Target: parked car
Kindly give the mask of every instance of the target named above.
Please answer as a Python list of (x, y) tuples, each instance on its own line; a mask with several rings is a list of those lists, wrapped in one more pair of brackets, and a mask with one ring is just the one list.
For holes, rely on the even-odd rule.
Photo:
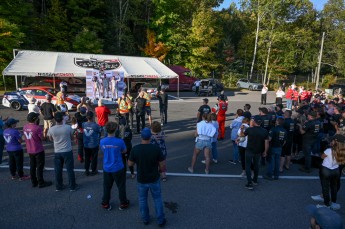
[[(208, 79), (204, 79), (200, 80), (200, 86), (198, 94), (199, 96), (202, 95), (216, 95), (218, 91), (219, 92), (223, 90), (224, 90), (224, 88), (223, 84), (218, 81), (217, 79), (209, 78)], [(195, 93), (196, 89), (195, 83), (192, 88), (192, 89)]]
[[(147, 93), (151, 94), (151, 96), (155, 97), (158, 91), (159, 85), (154, 84), (150, 83), (143, 83), (145, 84), (141, 84), (140, 88), (143, 89), (144, 89), (148, 92)], [(163, 84), (159, 87), (162, 89), (167, 89), (168, 87), (168, 85)]]
[[(2, 105), (6, 107), (12, 108), (14, 110), (20, 110), (27, 109), (28, 101), (28, 99), (33, 97), (38, 101), (42, 102), (42, 103), (46, 100), (46, 96), (47, 94), (51, 95), (52, 99), (52, 103), (55, 104), (56, 102), (56, 95), (58, 91), (53, 88), (44, 86), (38, 86), (36, 87), (29, 87), (18, 89), (17, 91), (11, 92), (5, 92), (2, 102)], [(68, 108), (68, 110), (75, 110), (80, 102), (80, 97), (77, 95), (68, 95), (65, 101), (66, 104)]]
[(253, 90), (261, 90), (263, 88), (263, 84), (249, 81), (250, 80), (244, 79), (239, 79), (236, 84), (238, 88), (244, 88), (252, 91)]

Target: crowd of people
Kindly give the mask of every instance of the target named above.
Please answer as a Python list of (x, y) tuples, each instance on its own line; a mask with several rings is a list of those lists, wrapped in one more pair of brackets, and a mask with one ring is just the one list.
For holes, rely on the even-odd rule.
[[(276, 93), (276, 104), (271, 107), (260, 107), (256, 115), (251, 115), (251, 104), (245, 104), (243, 109), (237, 109), (235, 116), (230, 125), (231, 132), (230, 136), (233, 148), (229, 162), (233, 164), (241, 163), (242, 171), (240, 176), (247, 179), (245, 187), (251, 190), (258, 184), (258, 177), (260, 165), (267, 165), (263, 178), (269, 180), (278, 180), (281, 173), (290, 170), (291, 161), (302, 164), (299, 170), (304, 173), (310, 173), (313, 167), (319, 168), (319, 172), (321, 184), (321, 195), (310, 196), (313, 200), (322, 201), (317, 207), (325, 207), (335, 210), (341, 209), (337, 201), (337, 193), (340, 187), (340, 176), (344, 173), (345, 155), (345, 102), (342, 95), (327, 98), (324, 92), (317, 91), (313, 94), (311, 90), (307, 90), (303, 87), (297, 87), (293, 84), (287, 88), (286, 93), (281, 86)], [(217, 110), (208, 106), (208, 99), (205, 98), (197, 113), (197, 125), (195, 147), (191, 165), (187, 170), (193, 174), (197, 156), (203, 151), (205, 160), (201, 162), (206, 164), (205, 173), (209, 175), (210, 163), (217, 163), (217, 148), (212, 146), (213, 142), (223, 140), (221, 128), (224, 124), (218, 120), (217, 125), (213, 125), (214, 116), (223, 116), (222, 105), (226, 100), (222, 95), (218, 97)], [(268, 87), (264, 86), (261, 92), (261, 104), (266, 105)], [(283, 105), (283, 97), (287, 100), (286, 109)]]
[[(140, 211), (144, 224), (149, 224), (149, 219), (147, 197), (149, 189), (152, 194), (157, 212), (157, 221), (159, 226), (163, 227), (166, 223), (161, 195), (160, 181), (167, 181), (165, 160), (167, 155), (164, 132), (161, 127), (167, 123), (168, 96), (163, 89), (157, 92), (154, 96), (158, 98), (162, 122), (152, 121), (150, 102), (152, 96), (144, 90), (140, 91), (137, 98), (133, 98), (130, 93), (124, 94), (118, 101), (118, 106), (114, 112), (105, 106), (102, 99), (98, 99), (98, 105), (94, 110), (88, 98), (83, 97), (73, 117), (68, 110), (61, 109), (66, 93), (66, 89), (63, 85), (57, 96), (59, 101), (56, 105), (52, 104), (50, 95), (46, 95), (46, 101), (41, 104), (36, 102), (34, 98), (30, 98), (27, 121), (22, 130), (17, 129), (18, 120), (13, 118), (0, 118), (1, 150), (0, 160), (2, 164), (2, 154), (5, 144), (8, 155), (8, 164), (12, 180), (31, 180), (32, 187), (44, 188), (52, 185), (53, 181), (46, 181), (43, 176), (45, 163), (45, 150), (43, 145), (44, 141), (53, 141), (54, 151), (55, 191), (59, 192), (67, 188), (72, 192), (78, 189), (74, 171), (73, 142), (77, 144), (77, 159), (80, 163), (84, 163), (85, 176), (93, 176), (98, 174), (98, 165), (99, 151), (103, 156), (103, 195), (101, 205), (105, 210), (111, 210), (110, 199), (112, 186), (115, 181), (119, 192), (119, 211), (129, 208), (129, 201), (126, 194), (126, 172), (128, 167), (130, 171), (130, 179), (137, 179)], [(30, 175), (26, 175), (23, 170), (24, 154), (22, 142), (25, 142), (30, 161)], [(142, 143), (132, 147), (132, 129), (136, 128), (136, 133), (141, 135)], [(64, 186), (63, 179), (63, 166), (66, 167), (68, 178), (68, 187)], [(147, 128), (145, 122), (147, 114), (151, 129)], [(110, 121), (109, 115), (115, 114), (115, 121)], [(138, 165), (137, 174), (134, 173), (134, 164)], [(136, 117), (137, 124), (135, 128), (133, 117)], [(40, 125), (40, 119), (43, 119), (43, 129)]]
[[(74, 159), (72, 149), (72, 141), (76, 141), (78, 148), (78, 162), (84, 163), (85, 175), (90, 176), (98, 174), (97, 166), (99, 152), (103, 154), (103, 194), (101, 206), (110, 211), (111, 188), (115, 182), (119, 191), (120, 210), (128, 209), (130, 203), (126, 194), (126, 171), (128, 166), (131, 179), (137, 177), (140, 212), (145, 225), (151, 221), (148, 212), (147, 197), (149, 189), (154, 199), (158, 224), (163, 227), (166, 223), (162, 202), (160, 182), (167, 181), (167, 176), (165, 135), (161, 127), (167, 123), (168, 96), (163, 89), (155, 95), (159, 101), (161, 122), (152, 121), (151, 110), (151, 95), (142, 89), (135, 99), (127, 92), (117, 101), (118, 107), (115, 113), (104, 105), (102, 99), (98, 99), (98, 105), (94, 110), (86, 97), (82, 99), (73, 118), (66, 110), (57, 109), (51, 102), (52, 97), (48, 96), (43, 104), (36, 104), (32, 99), (26, 123), (21, 133), (16, 126), (19, 121), (13, 118), (0, 119), (0, 129), (3, 133), (4, 141), (0, 142), (1, 158), (4, 143), (8, 153), (11, 179), (31, 180), (32, 187), (44, 188), (52, 185), (52, 181), (46, 181), (43, 177), (45, 158), (43, 142), (48, 139), (54, 143), (55, 189), (61, 192), (64, 188), (62, 174), (63, 165), (66, 166), (69, 182), (68, 188), (73, 192), (78, 188), (74, 172)], [(324, 202), (316, 207), (326, 207), (336, 211), (341, 208), (337, 201), (337, 193), (340, 187), (340, 178), (345, 162), (345, 101), (341, 95), (330, 99), (320, 92), (313, 93), (309, 90), (291, 84), (286, 91), (280, 87), (276, 93), (276, 105), (272, 107), (260, 107), (256, 115), (252, 115), (251, 104), (245, 104), (243, 109), (237, 109), (235, 116), (230, 125), (231, 132), (232, 154), (228, 161), (232, 164), (241, 164), (241, 177), (246, 178), (246, 188), (252, 191), (258, 182), (260, 164), (267, 165), (263, 178), (269, 180), (278, 180), (281, 173), (289, 170), (292, 160), (298, 161), (303, 155), (304, 160), (300, 172), (310, 173), (314, 164), (320, 167), (321, 195), (312, 196), (313, 200)], [(228, 108), (228, 99), (223, 90), (218, 97), (218, 103), (212, 109), (208, 104), (208, 99), (204, 98), (196, 116), (195, 146), (189, 171), (193, 174), (197, 158), (200, 153), (204, 154), (205, 173), (209, 175), (211, 163), (218, 164), (217, 141), (225, 141), (225, 121)], [(23, 154), (22, 141), (25, 141), (30, 160), (30, 176), (23, 174)], [(141, 135), (141, 144), (132, 147), (132, 130)], [(261, 103), (265, 106), (267, 98), (267, 86), (262, 91)], [(110, 114), (116, 114), (116, 123), (109, 120)], [(61, 89), (60, 98), (62, 105), (65, 93)], [(44, 128), (39, 127), (41, 117), (44, 121)], [(282, 102), (285, 96), (287, 101), (285, 109)], [(146, 114), (151, 128), (146, 127)], [(137, 167), (137, 174), (133, 173), (135, 163)], [(133, 124), (136, 117), (136, 128)]]

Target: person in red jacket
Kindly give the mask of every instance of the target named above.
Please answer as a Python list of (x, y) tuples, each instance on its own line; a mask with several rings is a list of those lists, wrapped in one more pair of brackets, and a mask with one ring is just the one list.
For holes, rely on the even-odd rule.
[(219, 133), (218, 140), (223, 140), (225, 136), (225, 127), (226, 111), (227, 111), (228, 105), (221, 97), (219, 100), (218, 108), (217, 119), (219, 126)]
[(298, 102), (299, 96), (298, 89), (296, 88), (297, 89), (293, 90), (292, 100), (292, 104), (295, 108), (298, 104)]
[(292, 100), (293, 90), (291, 86), (289, 86), (289, 87), (285, 95), (285, 96), (287, 100), (287, 101), (286, 105), (288, 110), (291, 110), (292, 108)]
[(309, 89), (307, 92), (308, 97), (307, 98), (307, 102), (310, 103), (313, 96), (312, 89)]
[(304, 87), (302, 87), (302, 92), (301, 90), (300, 96), (301, 104), (303, 102), (307, 102), (308, 98), (308, 94), (307, 90), (304, 89)]

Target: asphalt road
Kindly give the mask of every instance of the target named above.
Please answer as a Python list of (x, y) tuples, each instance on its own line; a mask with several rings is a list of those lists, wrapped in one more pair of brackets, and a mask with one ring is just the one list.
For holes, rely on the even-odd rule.
[[(167, 162), (168, 174), (168, 181), (162, 184), (163, 199), (166, 203), (165, 210), (168, 223), (166, 228), (309, 228), (309, 217), (304, 209), (307, 204), (318, 204), (311, 200), (310, 196), (321, 193), (321, 188), (317, 169), (308, 175), (302, 174), (298, 171), (299, 165), (292, 165), (290, 170), (283, 173), (281, 179), (277, 181), (267, 181), (259, 178), (259, 184), (253, 192), (243, 188), (246, 182), (238, 176), (241, 172), (241, 165), (233, 165), (227, 162), (231, 157), (232, 146), (230, 142), (230, 132), (228, 126), (233, 118), (232, 114), (246, 103), (251, 103), (253, 115), (258, 111), (260, 96), (260, 92), (226, 92), (229, 99), (229, 106), (226, 124), (226, 140), (218, 143), (219, 157), (219, 163), (211, 166), (210, 175), (204, 175), (204, 165), (200, 163), (202, 156), (198, 158), (194, 174), (189, 174), (186, 168), (190, 165), (194, 144), (194, 134), (196, 119), (196, 111), (202, 103), (202, 97), (195, 97), (193, 93), (185, 92), (180, 93), (181, 100), (173, 99), (169, 101), (168, 118), (168, 125), (164, 126), (167, 137), (166, 141), (168, 152)], [(127, 179), (127, 195), (131, 202), (130, 208), (125, 211), (116, 210), (119, 203), (117, 188), (113, 187), (111, 203), (114, 209), (109, 212), (100, 207), (102, 192), (102, 174), (91, 177), (83, 176), (83, 164), (75, 160), (76, 176), (80, 189), (72, 193), (67, 190), (60, 192), (55, 192), (55, 186), (42, 189), (32, 188), (30, 181), (11, 181), (7, 166), (0, 167), (0, 228), (107, 228), (111, 227), (120, 228), (157, 228), (152, 200), (150, 206), (152, 221), (149, 226), (142, 225), (140, 219), (135, 180)], [(51, 142), (45, 142), (46, 164), (45, 179), (54, 181), (53, 162), (53, 147)], [(8, 108), (0, 107), (0, 112), (3, 117), (15, 117), (21, 121), (18, 126), (22, 127), (25, 123), (27, 111), (12, 111)], [(345, 207), (345, 191), (343, 187), (338, 194), (339, 203)], [(153, 101), (153, 119), (159, 121), (159, 115), (157, 103)], [(268, 97), (268, 102), (273, 104), (275, 96), (271, 92)], [(25, 153), (24, 165), (28, 168), (29, 164), (29, 159)], [(210, 107), (216, 103), (216, 97), (210, 97)], [(133, 141), (134, 145), (140, 142), (139, 136), (135, 135)], [(345, 210), (341, 209), (337, 212), (345, 219)], [(102, 160), (100, 155), (98, 170), (102, 169)], [(264, 174), (266, 168), (260, 168), (260, 174)], [(64, 172), (64, 182), (68, 181)], [(76, 145), (74, 149), (76, 159)], [(28, 169), (24, 171), (29, 174)]]

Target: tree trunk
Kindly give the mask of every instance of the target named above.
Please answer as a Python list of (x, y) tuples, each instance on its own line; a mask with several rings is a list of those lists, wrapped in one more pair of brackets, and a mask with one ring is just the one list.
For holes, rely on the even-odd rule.
[(258, 39), (260, 27), (260, 22), (259, 5), (259, 0), (258, 1), (258, 8), (257, 25), (256, 33), (255, 44), (253, 58), (251, 68), (250, 75), (250, 79), (252, 79), (253, 74), (253, 70), (255, 62), (257, 50), (258, 43)]
[(272, 43), (272, 39), (269, 43), (268, 51), (267, 55), (266, 64), (264, 76), (264, 82), (263, 80), (264, 84), (265, 84), (267, 76), (268, 65), (270, 56), (271, 49)]

